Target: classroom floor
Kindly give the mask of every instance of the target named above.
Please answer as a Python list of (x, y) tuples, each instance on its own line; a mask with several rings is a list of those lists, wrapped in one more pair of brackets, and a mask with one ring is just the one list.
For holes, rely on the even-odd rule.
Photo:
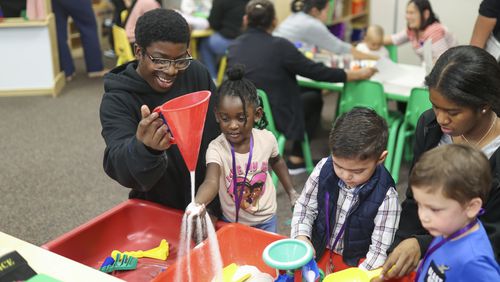
[[(67, 83), (60, 95), (55, 99), (48, 96), (40, 97), (0, 97), (0, 127), (2, 131), (0, 142), (0, 211), (2, 218), (0, 225), (1, 231), (37, 245), (40, 245), (61, 235), (84, 223), (128, 198), (128, 189), (123, 188), (104, 173), (102, 166), (102, 156), (105, 145), (100, 134), (101, 128), (98, 113), (103, 90), (102, 79), (89, 79), (86, 75), (82, 59), (76, 59), (77, 75), (73, 81)], [(336, 94), (325, 95), (322, 130), (317, 138), (311, 142), (313, 159), (317, 159), (328, 155), (327, 138), (334, 111)], [(286, 194), (280, 186), (278, 190), (278, 209), (279, 233), (288, 236), (290, 228), (291, 208)], [(401, 172), (399, 191), (405, 190), (408, 168), (404, 166)], [(306, 174), (292, 177), (299, 192), (306, 179)], [(107, 68), (112, 68), (115, 60), (104, 58)]]

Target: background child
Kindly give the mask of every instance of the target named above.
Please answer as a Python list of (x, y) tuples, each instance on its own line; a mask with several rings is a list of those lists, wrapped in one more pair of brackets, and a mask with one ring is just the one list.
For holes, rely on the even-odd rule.
[[(358, 267), (370, 270), (381, 266), (386, 258), (386, 251), (392, 242), (399, 219), (400, 209), (393, 179), (383, 165), (386, 155), (388, 131), (386, 122), (371, 109), (363, 108), (356, 108), (338, 118), (330, 134), (329, 143), (333, 155), (320, 161), (310, 176), (295, 206), (292, 222), (291, 238), (303, 240), (313, 244), (317, 258), (321, 258), (318, 265), (331, 273), (334, 253), (342, 255), (344, 263), (350, 266), (358, 266), (360, 259), (367, 257)], [(336, 270), (342, 269), (341, 265), (335, 265)]]
[[(135, 32), (136, 24), (139, 18), (147, 12), (161, 7), (160, 1), (156, 0), (134, 0), (131, 5), (128, 9), (128, 15), (124, 23), (123, 22), (128, 39), (131, 44), (135, 43), (136, 38), (135, 37)], [(133, 51), (136, 48), (132, 48)]]
[(465, 145), (452, 144), (437, 147), (425, 153), (413, 168), (410, 178), (410, 183), (414, 197), (418, 204), (418, 214), (423, 227), (429, 231), (435, 238), (424, 256), (417, 273), (417, 281), (500, 281), (500, 268), (495, 260), (492, 248), (484, 227), (477, 217), (490, 192), (491, 178), (489, 163), (485, 156), (479, 151)]
[(356, 47), (356, 49), (362, 52), (372, 54), (380, 57), (381, 58), (383, 57), (388, 58), (389, 56), (388, 50), (384, 46), (383, 42), (384, 38), (384, 31), (382, 27), (378, 25), (370, 25), (367, 29), (363, 42), (359, 43)]
[(219, 88), (215, 112), (222, 134), (210, 143), (206, 156), (207, 170), (205, 180), (199, 189), (195, 198), (195, 203), (205, 205), (209, 203), (219, 194), (224, 221), (236, 222), (273, 232), (277, 232), (276, 199), (276, 191), (269, 173), (269, 166), (277, 174), (287, 193), (293, 206), (298, 196), (294, 189), (285, 163), (278, 153), (278, 147), (276, 139), (272, 133), (264, 129), (254, 129), (255, 122), (265, 128), (266, 122), (259, 101), (256, 88), (249, 80), (243, 78), (244, 70), (243, 65), (236, 65), (227, 71), (228, 79)]

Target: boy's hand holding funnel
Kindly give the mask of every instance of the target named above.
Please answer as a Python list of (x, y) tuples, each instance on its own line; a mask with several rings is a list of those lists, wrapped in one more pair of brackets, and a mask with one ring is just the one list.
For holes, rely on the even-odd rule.
[(146, 146), (154, 150), (159, 151), (163, 151), (168, 149), (172, 144), (172, 137), (169, 130), (168, 126), (163, 121), (160, 117), (160, 115), (156, 112), (151, 113), (149, 109), (145, 104), (141, 108), (141, 114), (142, 118), (137, 128), (136, 134), (136, 138)]

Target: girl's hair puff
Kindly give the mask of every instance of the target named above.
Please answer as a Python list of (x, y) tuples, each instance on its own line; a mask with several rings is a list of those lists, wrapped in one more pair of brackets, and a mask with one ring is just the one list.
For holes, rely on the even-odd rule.
[[(229, 68), (226, 72), (228, 79), (224, 81), (221, 85), (218, 90), (218, 94), (216, 97), (216, 106), (219, 107), (219, 102), (223, 97), (228, 96), (239, 97), (242, 103), (244, 112), (245, 120), (245, 125), (247, 121), (247, 115), (246, 108), (248, 102), (255, 110), (258, 106), (262, 107), (262, 103), (261, 100), (257, 94), (257, 90), (254, 84), (249, 80), (243, 77), (245, 72), (245, 66), (241, 64), (236, 64)], [(257, 128), (262, 129), (266, 127), (268, 123), (264, 114), (256, 125)]]

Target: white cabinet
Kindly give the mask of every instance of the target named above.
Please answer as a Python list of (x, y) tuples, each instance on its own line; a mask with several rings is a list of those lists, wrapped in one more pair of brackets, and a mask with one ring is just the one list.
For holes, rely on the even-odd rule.
[(64, 73), (60, 71), (59, 63), (54, 15), (50, 12), (45, 20), (29, 21), (22, 18), (5, 18), (0, 24), (0, 96), (50, 95), (55, 96), (60, 92), (65, 83), (65, 78)]

